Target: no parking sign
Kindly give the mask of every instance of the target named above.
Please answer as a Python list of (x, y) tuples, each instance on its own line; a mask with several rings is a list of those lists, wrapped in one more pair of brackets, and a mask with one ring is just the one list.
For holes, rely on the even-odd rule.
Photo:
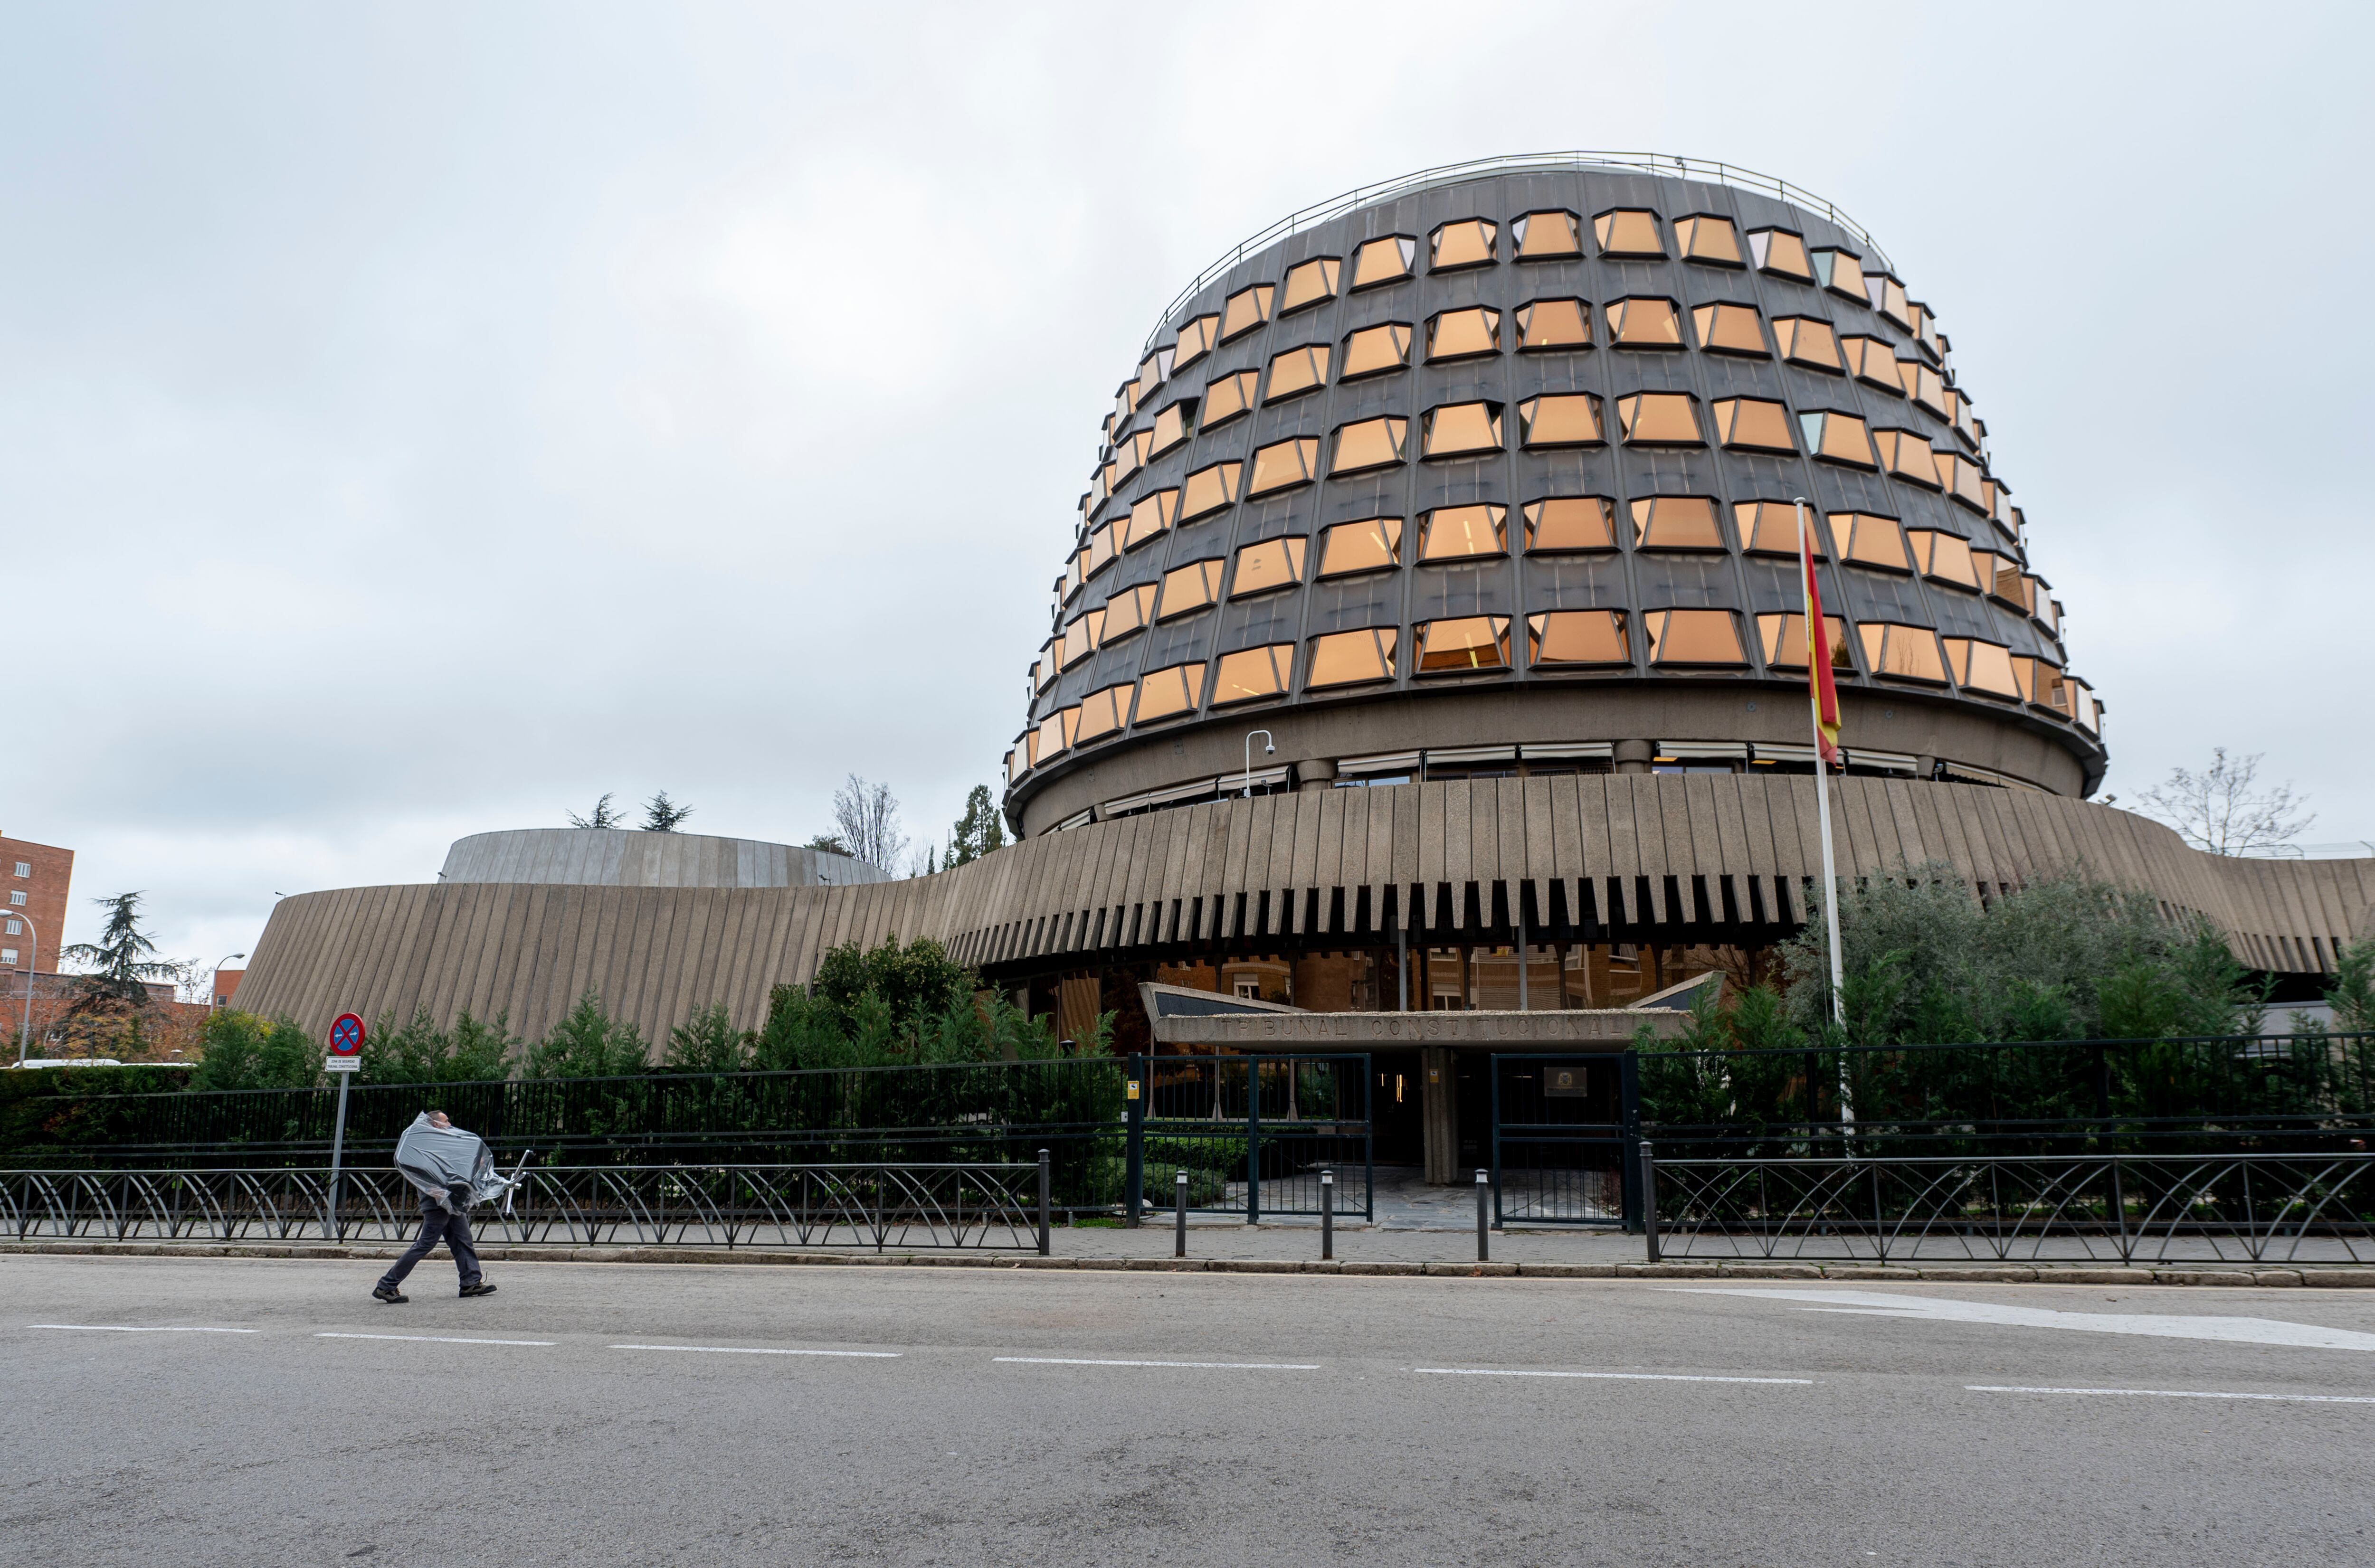
[(339, 1016), (332, 1024), (329, 1033), (329, 1055), (325, 1063), (325, 1069), (334, 1072), (351, 1072), (359, 1070), (360, 1052), (365, 1035), (363, 1020), (356, 1014), (349, 1012)]

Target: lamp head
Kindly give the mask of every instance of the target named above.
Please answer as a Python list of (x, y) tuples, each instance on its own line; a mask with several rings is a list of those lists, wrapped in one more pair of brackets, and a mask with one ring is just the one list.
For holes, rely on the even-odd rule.
[(1274, 744), (1266, 742), (1265, 749), (1265, 755), (1274, 754), (1275, 750)]

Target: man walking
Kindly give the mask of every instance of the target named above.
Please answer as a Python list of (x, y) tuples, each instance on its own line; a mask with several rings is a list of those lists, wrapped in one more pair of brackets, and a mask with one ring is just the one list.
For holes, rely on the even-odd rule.
[(421, 1194), (422, 1223), (418, 1238), (383, 1277), (371, 1293), (379, 1301), (397, 1304), (409, 1299), (397, 1288), (413, 1267), (443, 1240), (457, 1267), (462, 1299), (494, 1293), (496, 1286), (484, 1282), (467, 1217), (468, 1207), (508, 1190), (513, 1184), (494, 1173), (491, 1154), (479, 1137), (454, 1126), (443, 1110), (433, 1109), (420, 1114), (398, 1140), (396, 1167)]

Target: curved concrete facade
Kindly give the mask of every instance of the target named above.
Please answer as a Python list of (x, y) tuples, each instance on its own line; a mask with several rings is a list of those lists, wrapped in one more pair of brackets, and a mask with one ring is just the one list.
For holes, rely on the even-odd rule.
[(2005, 780), (2082, 796), (2104, 775), (2099, 703), (2070, 670), (2059, 611), (1937, 323), (1864, 231), (1803, 192), (1673, 159), (1614, 161), (1580, 155), (1429, 172), (1302, 216), (1211, 271), (1164, 315), (1106, 420), (1009, 771), (1008, 816), (1027, 837), (1240, 767), (1246, 731), (1270, 731), (1286, 788), (1420, 750), (1534, 745), (1516, 772), (1616, 771), (1711, 743), (1761, 745), (1782, 771), (1805, 766), (1805, 657), (1793, 499), (1805, 497), (1855, 772)]
[(512, 830), (470, 835), (453, 843), (439, 876), (447, 883), (514, 883), (624, 887), (767, 888), (852, 885), (891, 880), (890, 874), (853, 857), (798, 846), (695, 834), (564, 828)]
[[(241, 1005), (321, 1032), (338, 1012), (507, 1015), (514, 1030), (538, 1035), (589, 989), (656, 1040), (702, 1005), (724, 1001), (742, 1028), (762, 1022), (770, 986), (807, 981), (828, 947), (928, 936), (1000, 981), (1140, 966), (1231, 949), (1341, 949), (1391, 942), (1389, 919), (1419, 942), (1507, 942), (1521, 914), (1533, 941), (1770, 944), (1792, 928), (1819, 863), (1811, 777), (1643, 775), (1438, 783), (1256, 798), (1165, 811), (1044, 836), (937, 876), (848, 888), (649, 888), (470, 883), (352, 889), (298, 895), (277, 905), (242, 984)], [(1973, 889), (1992, 891), (2076, 865), (2215, 921), (2247, 964), (2279, 974), (2330, 973), (2337, 948), (2375, 931), (2375, 860), (2267, 861), (2222, 858), (2190, 850), (2167, 828), (2117, 809), (2034, 791), (1852, 778), (1836, 781), (1838, 865), (1843, 876), (1883, 875), (1899, 865), (1944, 861)]]

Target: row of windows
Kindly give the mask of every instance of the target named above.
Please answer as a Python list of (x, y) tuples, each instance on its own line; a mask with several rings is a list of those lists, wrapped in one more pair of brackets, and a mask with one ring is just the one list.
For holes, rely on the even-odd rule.
[[(1081, 504), (1088, 514), (1148, 463), (1176, 449), (1198, 430), (1219, 429), (1259, 406), (1275, 405), (1313, 393), (1333, 377), (1339, 384), (1408, 369), (1413, 345), (1423, 341), (1424, 362), (1439, 363), (1499, 353), (1503, 346), (1503, 312), (1477, 305), (1428, 317), (1423, 335), (1409, 323), (1385, 323), (1356, 329), (1338, 343), (1309, 343), (1281, 349), (1261, 371), (1247, 369), (1214, 379), (1197, 395), (1167, 404), (1150, 427), (1125, 437), (1100, 466)], [(1753, 304), (1718, 303), (1691, 310), (1692, 337), (1706, 351), (1746, 357), (1781, 358), (1798, 366), (1854, 380), (1911, 401), (1951, 427), (1974, 453), (1983, 445), (1985, 430), (1967, 397), (1934, 369), (1917, 360), (1898, 358), (1890, 343), (1877, 337), (1838, 334), (1831, 323), (1813, 317), (1782, 317), (1767, 324)], [(1606, 340), (1613, 348), (1651, 350), (1686, 348), (1681, 307), (1668, 298), (1629, 297), (1601, 306)], [(1584, 348), (1594, 346), (1591, 306), (1578, 298), (1530, 301), (1513, 312), (1514, 345), (1519, 352)]]
[[(1640, 392), (1615, 397), (1615, 425), (1622, 442), (1630, 447), (1684, 448), (1712, 444), (1744, 453), (1798, 455), (1896, 477), (1950, 497), (2017, 537), (2020, 522), (2004, 488), (1960, 451), (1932, 448), (1918, 430), (1871, 427), (1860, 414), (1827, 409), (1794, 414), (1779, 401), (1745, 397), (1720, 398), (1706, 404), (1688, 392)], [(1128, 513), (1093, 527), (1074, 556), (1069, 578), (1059, 586), (1059, 604), (1109, 560), (1155, 537), (1177, 522), (1197, 521), (1237, 501), (1277, 495), (1321, 479), (1371, 473), (1411, 459), (1411, 419), (1380, 416), (1340, 425), (1325, 442), (1318, 436), (1293, 436), (1258, 448), (1250, 458), (1209, 465), (1186, 477), (1181, 485), (1141, 497)], [(1606, 404), (1598, 394), (1541, 394), (1514, 406), (1482, 400), (1437, 406), (1420, 416), (1417, 455), (1424, 460), (1471, 460), (1505, 451), (1512, 410), (1521, 450), (1548, 451), (1609, 444)]]
[[(1833, 666), (1843, 675), (1856, 674), (1851, 646), (1861, 645), (1865, 666), (1877, 678), (2026, 703), (2098, 732), (2097, 710), (2087, 685), (2043, 659), (2015, 654), (2003, 645), (1901, 623), (1869, 621), (1851, 627), (1841, 617), (1824, 618)], [(1146, 725), (1211, 708), (1284, 696), (1292, 690), (1297, 644), (1283, 643), (1232, 652), (1214, 661), (1182, 664), (1108, 687), (1050, 714), (1022, 737), (1009, 764), (1012, 778), (1069, 749), (1104, 737), (1129, 724)], [(1554, 611), (1526, 616), (1522, 632), (1528, 666), (1550, 671), (1633, 667), (1637, 636), (1650, 667), (1679, 671), (1728, 671), (1752, 668), (1740, 614), (1721, 609), (1676, 608), (1631, 613), (1606, 609)], [(1304, 660), (1303, 690), (1324, 690), (1395, 680), (1407, 656), (1411, 673), (1421, 678), (1508, 671), (1512, 665), (1513, 620), (1507, 616), (1482, 616), (1424, 621), (1411, 628), (1407, 653), (1398, 627), (1334, 632), (1309, 640)], [(1753, 617), (1755, 649), (1769, 671), (1804, 670), (1811, 653), (1805, 616), (1771, 612)]]
[[(1635, 500), (1622, 509), (1607, 496), (1546, 497), (1519, 508), (1523, 549), (1530, 554), (1607, 554), (1622, 549), (1719, 553), (1736, 548), (1753, 556), (1794, 557), (1799, 553), (1797, 509), (1780, 501), (1733, 502), (1728, 534), (1721, 503), (1707, 496), (1660, 496)], [(1221, 555), (1175, 567), (1156, 583), (1139, 584), (1072, 619), (1035, 667), (1034, 690), (1043, 690), (1058, 671), (1156, 622), (1202, 609), (1223, 598), (1248, 598), (1305, 582), (1309, 539), (1294, 535), (1241, 547), (1232, 573)], [(2024, 571), (2018, 559), (1940, 530), (1905, 527), (1896, 518), (1852, 512), (1822, 513), (1808, 510), (1810, 542), (1816, 555), (1885, 572), (1911, 575), (1997, 598), (2058, 631), (2058, 607), (2042, 580)], [(1411, 536), (1410, 562), (1467, 561), (1506, 556), (1510, 548), (1508, 508), (1497, 503), (1471, 503), (1424, 512), (1412, 532), (1400, 517), (1378, 516), (1333, 525), (1320, 531), (1312, 581), (1349, 578), (1404, 565), (1406, 535)]]
[[(1754, 267), (1864, 304), (1910, 335), (1934, 363), (1944, 363), (1949, 347), (1926, 307), (1907, 298), (1898, 281), (1842, 247), (1809, 247), (1802, 234), (1778, 227), (1752, 230), (1745, 242), (1730, 218), (1699, 213), (1668, 222), (1649, 209), (1623, 208), (1599, 214), (1591, 225), (1600, 255), (1617, 262), (1676, 259), (1731, 268)], [(1400, 283), (1417, 275), (1421, 243), (1414, 235), (1390, 234), (1360, 242), (1350, 256), (1312, 257), (1289, 267), (1282, 284), (1254, 283), (1231, 293), (1218, 309), (1184, 321), (1173, 344), (1150, 354), (1119, 390), (1109, 434), (1165, 381), (1226, 342), (1340, 296)], [(1494, 265), (1501, 258), (1502, 229), (1496, 221), (1475, 217), (1439, 224), (1425, 238), (1426, 270), (1445, 272)], [(1526, 213), (1509, 225), (1509, 255), (1518, 262), (1576, 260), (1585, 255), (1581, 219), (1573, 210), (1551, 209)]]

